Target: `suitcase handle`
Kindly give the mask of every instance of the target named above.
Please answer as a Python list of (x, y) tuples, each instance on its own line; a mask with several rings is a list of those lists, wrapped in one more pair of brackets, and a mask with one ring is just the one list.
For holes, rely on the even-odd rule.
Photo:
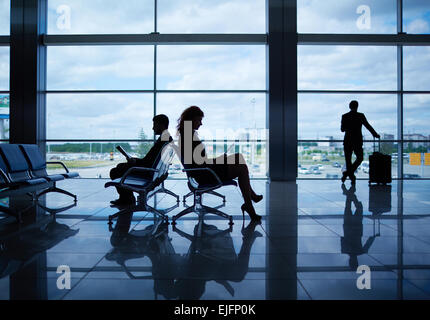
[[(378, 138), (378, 152), (382, 151), (381, 150), (381, 140), (382, 139)], [(376, 152), (376, 148), (375, 143), (376, 145), (375, 141), (376, 143), (376, 138), (374, 137), (373, 136), (374, 140), (373, 146), (374, 148), (374, 152)]]

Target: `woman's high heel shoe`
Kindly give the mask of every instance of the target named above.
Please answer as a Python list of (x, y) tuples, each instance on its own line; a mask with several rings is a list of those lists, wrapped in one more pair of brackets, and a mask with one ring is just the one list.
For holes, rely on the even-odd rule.
[(260, 202), (263, 198), (263, 195), (256, 195), (256, 196), (252, 198), (252, 201), (256, 203)]
[(243, 220), (244, 218), (244, 212), (246, 211), (252, 220), (257, 221), (261, 220), (261, 216), (255, 213), (255, 211), (253, 207), (251, 206), (246, 206), (245, 202), (241, 207), (242, 212), (243, 216)]

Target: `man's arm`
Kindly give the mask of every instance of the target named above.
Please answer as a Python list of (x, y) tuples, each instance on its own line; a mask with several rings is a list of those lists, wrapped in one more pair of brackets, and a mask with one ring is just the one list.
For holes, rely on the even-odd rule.
[(344, 115), (342, 115), (341, 124), (341, 132), (345, 132), (345, 126)]
[(363, 124), (372, 134), (375, 138), (380, 138), (380, 136), (373, 128), (368, 122), (364, 114), (363, 115)]
[(137, 166), (148, 167), (152, 167), (153, 164), (156, 158), (164, 145), (164, 142), (162, 142), (158, 139), (153, 146), (144, 157), (140, 159), (136, 159), (136, 164)]

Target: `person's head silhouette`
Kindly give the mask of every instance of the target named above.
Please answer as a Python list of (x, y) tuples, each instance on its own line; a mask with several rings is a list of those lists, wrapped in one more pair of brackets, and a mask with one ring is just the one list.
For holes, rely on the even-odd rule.
[(358, 107), (359, 103), (358, 105), (358, 101), (354, 100), (352, 100), (349, 105), (349, 108), (353, 111), (357, 111)]

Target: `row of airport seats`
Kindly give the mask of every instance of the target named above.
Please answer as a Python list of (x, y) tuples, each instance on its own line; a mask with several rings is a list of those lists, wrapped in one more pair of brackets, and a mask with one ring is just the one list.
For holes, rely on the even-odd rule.
[[(49, 192), (58, 192), (72, 197), (76, 203), (77, 196), (65, 190), (61, 189), (56, 186), (56, 182), (67, 179), (79, 177), (78, 172), (70, 172), (63, 162), (46, 162), (37, 145), (27, 144), (0, 144), (0, 196), (7, 196), (25, 193), (31, 196), (33, 200), (38, 200), (40, 196)], [(46, 169), (48, 164), (55, 164), (60, 165), (64, 168), (65, 172), (60, 174), (49, 175)]]

